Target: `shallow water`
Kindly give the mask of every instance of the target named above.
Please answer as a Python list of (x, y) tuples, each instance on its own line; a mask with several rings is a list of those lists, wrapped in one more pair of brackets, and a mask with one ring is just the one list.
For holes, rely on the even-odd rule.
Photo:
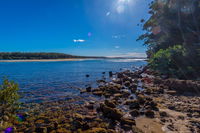
[[(94, 85), (98, 79), (102, 79), (104, 75), (107, 79), (109, 71), (117, 72), (123, 69), (134, 69), (131, 67), (135, 66), (138, 67), (142, 66), (146, 64), (146, 62), (142, 60), (126, 59), (114, 59), (110, 60), (88, 60), (74, 61), (52, 62), (0, 62), (0, 78), (5, 76), (14, 81), (18, 83), (20, 87), (20, 91), (22, 95), (21, 101), (28, 102), (37, 102), (47, 100), (64, 99), (73, 98), (73, 96), (79, 96), (79, 91), (75, 88), (83, 88), (87, 85)], [(106, 75), (102, 74), (102, 72), (106, 72)], [(86, 74), (90, 75), (87, 79)]]

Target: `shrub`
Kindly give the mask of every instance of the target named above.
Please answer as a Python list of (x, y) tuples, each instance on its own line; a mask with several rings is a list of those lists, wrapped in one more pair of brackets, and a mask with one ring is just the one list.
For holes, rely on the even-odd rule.
[(19, 89), (18, 84), (17, 84), (13, 81), (9, 81), (8, 79), (4, 79), (4, 80), (2, 84), (1, 86), (0, 84), (0, 117), (6, 114), (10, 116), (14, 115), (19, 108), (19, 101), (18, 103), (19, 97), (18, 91)]
[(154, 54), (152, 58), (150, 58), (149, 63), (150, 67), (155, 70), (159, 72), (161, 73), (159, 74), (164, 74), (170, 76), (170, 77), (179, 78), (183, 78), (188, 79), (186, 78), (191, 78), (192, 73), (196, 72), (195, 71), (191, 65), (192, 64), (189, 64), (187, 60), (188, 58), (186, 54), (186, 50), (180, 45), (176, 45), (174, 46), (169, 48), (165, 50), (161, 49), (156, 53)]

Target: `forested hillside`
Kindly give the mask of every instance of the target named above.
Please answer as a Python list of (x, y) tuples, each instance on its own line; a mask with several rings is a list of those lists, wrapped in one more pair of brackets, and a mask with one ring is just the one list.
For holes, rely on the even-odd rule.
[(60, 53), (30, 53), (14, 52), (1, 52), (0, 55), (0, 59), (10, 60), (13, 59), (60, 59), (75, 58), (93, 58), (91, 57), (77, 56), (71, 55)]

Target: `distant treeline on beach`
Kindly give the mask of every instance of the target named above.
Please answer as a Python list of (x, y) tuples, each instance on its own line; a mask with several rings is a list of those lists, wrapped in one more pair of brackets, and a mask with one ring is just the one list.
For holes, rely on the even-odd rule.
[(19, 60), (26, 59), (24, 60), (29, 59), (63, 59), (78, 58), (105, 58), (103, 57), (96, 57), (78, 56), (72, 55), (61, 53), (47, 53), (43, 52), (37, 53), (19, 52), (0, 52), (0, 60)]

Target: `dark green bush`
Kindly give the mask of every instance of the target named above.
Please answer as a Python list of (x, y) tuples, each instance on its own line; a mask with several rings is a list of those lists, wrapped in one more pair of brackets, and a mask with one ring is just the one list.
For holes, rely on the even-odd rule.
[(186, 79), (188, 78), (192, 78), (192, 74), (195, 73), (194, 67), (187, 61), (188, 59), (185, 48), (184, 48), (180, 45), (176, 45), (174, 46), (164, 50), (162, 49), (161, 49), (156, 53), (153, 56), (149, 61), (149, 64), (151, 68), (159, 72), (161, 73), (159, 74), (164, 74), (170, 76), (170, 77)]

